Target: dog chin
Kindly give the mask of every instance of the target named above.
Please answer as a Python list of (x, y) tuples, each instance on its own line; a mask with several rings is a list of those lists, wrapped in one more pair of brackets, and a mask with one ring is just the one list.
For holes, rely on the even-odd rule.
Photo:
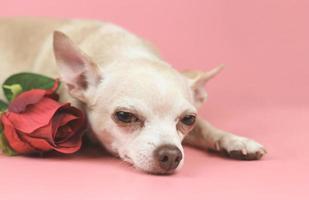
[(179, 170), (175, 169), (177, 170), (172, 170), (166, 171), (161, 169), (157, 167), (143, 168), (133, 165), (135, 168), (143, 172), (154, 175), (171, 175), (177, 172)]
[(122, 160), (128, 163), (134, 167), (136, 169), (145, 173), (151, 174), (154, 175), (170, 175), (175, 173), (182, 167), (183, 163), (181, 160), (181, 162), (177, 168), (178, 169), (173, 170), (165, 171), (167, 170), (162, 170), (154, 161), (147, 159), (147, 161), (145, 161), (141, 162), (140, 160), (136, 162), (133, 161), (129, 156), (125, 155), (122, 159), (121, 157)]

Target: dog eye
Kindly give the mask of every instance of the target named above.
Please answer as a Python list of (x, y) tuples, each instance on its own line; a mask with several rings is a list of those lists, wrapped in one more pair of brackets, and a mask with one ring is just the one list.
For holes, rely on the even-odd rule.
[(196, 119), (196, 116), (192, 115), (188, 115), (184, 116), (181, 120), (182, 123), (188, 126), (190, 126), (194, 124)]
[(138, 118), (133, 114), (129, 112), (119, 111), (115, 113), (115, 116), (117, 119), (118, 120), (125, 123), (133, 123), (138, 121)]

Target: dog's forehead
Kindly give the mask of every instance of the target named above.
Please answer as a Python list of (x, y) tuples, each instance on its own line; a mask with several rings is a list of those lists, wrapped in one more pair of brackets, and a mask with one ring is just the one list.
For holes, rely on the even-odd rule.
[(117, 70), (117, 72), (113, 71), (106, 75), (105, 85), (103, 83), (102, 93), (108, 93), (111, 103), (128, 105), (132, 103), (132, 106), (143, 106), (160, 112), (166, 110), (176, 109), (181, 109), (189, 106), (192, 101), (190, 90), (186, 81), (177, 71), (169, 68), (156, 68), (145, 66), (140, 67), (136, 66), (127, 68), (127, 70)]

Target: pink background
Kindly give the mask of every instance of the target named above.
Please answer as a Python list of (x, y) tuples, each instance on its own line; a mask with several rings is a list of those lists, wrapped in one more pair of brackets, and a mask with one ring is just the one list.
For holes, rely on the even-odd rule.
[(309, 138), (309, 93), (308, 89), (309, 79), (309, 1), (301, 0), (171, 0), (167, 1), (151, 0), (108, 0), (71, 0), (67, 1), (57, 0), (43, 2), (42, 0), (0, 0), (0, 15), (6, 16), (25, 15), (89, 18), (111, 21), (149, 39), (160, 49), (164, 58), (179, 69), (190, 68), (209, 69), (219, 64), (224, 64), (226, 68), (221, 75), (209, 83), (207, 87), (210, 97), (201, 113), (217, 126), (255, 139), (267, 147), (269, 153), (262, 161), (243, 162), (227, 159), (186, 147), (186, 161), (183, 169), (173, 176), (153, 176), (140, 173), (120, 161), (105, 155), (88, 156), (84, 155), (63, 157), (55, 156), (51, 158), (0, 157), (0, 198), (4, 200), (21, 199), (168, 199), (297, 199), (309, 199), (309, 153), (307, 145)]

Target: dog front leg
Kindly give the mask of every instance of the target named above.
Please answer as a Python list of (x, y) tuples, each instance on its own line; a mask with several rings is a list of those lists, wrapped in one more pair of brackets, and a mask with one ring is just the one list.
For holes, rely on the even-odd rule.
[(255, 160), (259, 159), (266, 154), (265, 148), (260, 144), (250, 139), (244, 137), (238, 136), (228, 132), (218, 129), (214, 127), (208, 122), (201, 119), (197, 119), (196, 125), (194, 129), (186, 136), (184, 140), (184, 144), (186, 144), (203, 149), (209, 149), (220, 152), (225, 152), (231, 157), (236, 159), (247, 160)]

